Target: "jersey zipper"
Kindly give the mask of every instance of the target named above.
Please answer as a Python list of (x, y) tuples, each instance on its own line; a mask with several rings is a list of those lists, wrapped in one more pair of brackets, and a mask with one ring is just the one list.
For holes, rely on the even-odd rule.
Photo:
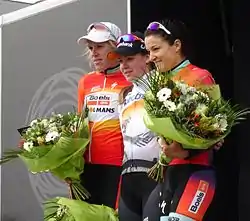
[[(91, 148), (92, 134), (95, 124), (95, 122), (94, 122), (90, 132), (90, 137), (89, 152), (89, 160), (90, 164), (92, 160), (91, 153)], [(104, 74), (104, 78), (102, 91), (105, 90), (106, 86), (106, 78), (107, 78), (106, 74)]]
[[(132, 168), (135, 167), (136, 168), (137, 167), (134, 163), (134, 145), (132, 140), (131, 141), (131, 170), (132, 172)], [(133, 110), (135, 113), (136, 109), (136, 101), (134, 101), (134, 102), (135, 105)], [(132, 139), (134, 138), (130, 138)], [(136, 93), (135, 94), (136, 96)]]

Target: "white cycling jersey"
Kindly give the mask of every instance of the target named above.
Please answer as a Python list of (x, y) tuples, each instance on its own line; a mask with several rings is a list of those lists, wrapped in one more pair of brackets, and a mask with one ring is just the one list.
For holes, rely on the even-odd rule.
[[(152, 162), (158, 160), (160, 151), (160, 147), (157, 141), (157, 136), (145, 126), (143, 119), (143, 115), (145, 111), (144, 106), (144, 102), (143, 98), (144, 96), (144, 92), (138, 85), (134, 84), (132, 91), (126, 96), (124, 101), (120, 108), (120, 123), (123, 137), (124, 147), (124, 152), (123, 165), (130, 160), (131, 161), (141, 160)], [(134, 172), (147, 172), (150, 167), (142, 166), (134, 165), (136, 166), (131, 165), (130, 167), (123, 170), (123, 173)]]

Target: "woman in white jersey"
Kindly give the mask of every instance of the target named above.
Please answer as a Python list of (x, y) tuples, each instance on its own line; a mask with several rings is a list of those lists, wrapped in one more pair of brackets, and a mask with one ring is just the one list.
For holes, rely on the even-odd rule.
[[(119, 221), (140, 221), (144, 220), (144, 211), (149, 211), (153, 205), (148, 205), (147, 201), (148, 197), (156, 185), (156, 182), (148, 177), (147, 172), (156, 162), (159, 156), (159, 152), (160, 148), (155, 134), (146, 128), (143, 121), (144, 101), (143, 103), (144, 92), (134, 80), (143, 76), (143, 74), (149, 71), (147, 64), (148, 56), (143, 39), (143, 34), (136, 32), (133, 34), (128, 34), (121, 36), (118, 40), (116, 50), (109, 55), (110, 57), (115, 58), (119, 57), (120, 63), (120, 68), (127, 80), (133, 83), (133, 85), (123, 90), (120, 95), (121, 100), (120, 113), (120, 122), (122, 131), (124, 146), (124, 154), (121, 187), (119, 209)], [(152, 218), (148, 220), (151, 220), (158, 215), (157, 214), (151, 214)]]

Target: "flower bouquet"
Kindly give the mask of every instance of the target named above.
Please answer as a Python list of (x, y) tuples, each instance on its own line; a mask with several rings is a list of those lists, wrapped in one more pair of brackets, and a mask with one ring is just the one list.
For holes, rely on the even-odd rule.
[[(148, 128), (157, 134), (165, 138), (167, 142), (177, 141), (182, 145), (184, 149), (208, 149), (227, 136), (231, 132), (231, 128), (241, 120), (245, 120), (244, 115), (250, 113), (249, 109), (240, 110), (239, 105), (231, 105), (230, 102), (223, 99), (220, 94), (220, 89), (218, 85), (212, 85), (208, 86), (186, 80), (188, 78), (181, 79), (181, 77), (173, 79), (170, 73), (160, 73), (156, 71), (146, 75), (146, 78), (140, 79), (140, 84), (145, 91), (145, 96), (144, 98), (146, 113), (144, 117), (144, 123)], [(159, 161), (149, 172), (149, 176), (157, 180), (163, 180), (163, 168), (172, 160), (162, 153)]]
[(112, 208), (102, 205), (89, 204), (83, 201), (75, 200), (70, 199), (62, 197), (57, 197), (57, 198), (47, 201), (44, 205), (45, 209), (44, 218), (45, 221), (55, 221), (59, 220), (72, 221), (118, 221), (118, 216), (117, 214)]
[(66, 181), (69, 185), (70, 192), (70, 196), (74, 195), (75, 199), (86, 200), (90, 195), (88, 192), (80, 183), (80, 175), (84, 169), (84, 162), (83, 155), (89, 143), (89, 134), (88, 123), (82, 114), (81, 115), (74, 113), (69, 113), (65, 114), (53, 114), (49, 117), (34, 119), (21, 135), (23, 141), (20, 149), (5, 152), (3, 157), (0, 162), (2, 164), (19, 157), (26, 165), (29, 171), (33, 173), (50, 172), (55, 176), (62, 180)]

